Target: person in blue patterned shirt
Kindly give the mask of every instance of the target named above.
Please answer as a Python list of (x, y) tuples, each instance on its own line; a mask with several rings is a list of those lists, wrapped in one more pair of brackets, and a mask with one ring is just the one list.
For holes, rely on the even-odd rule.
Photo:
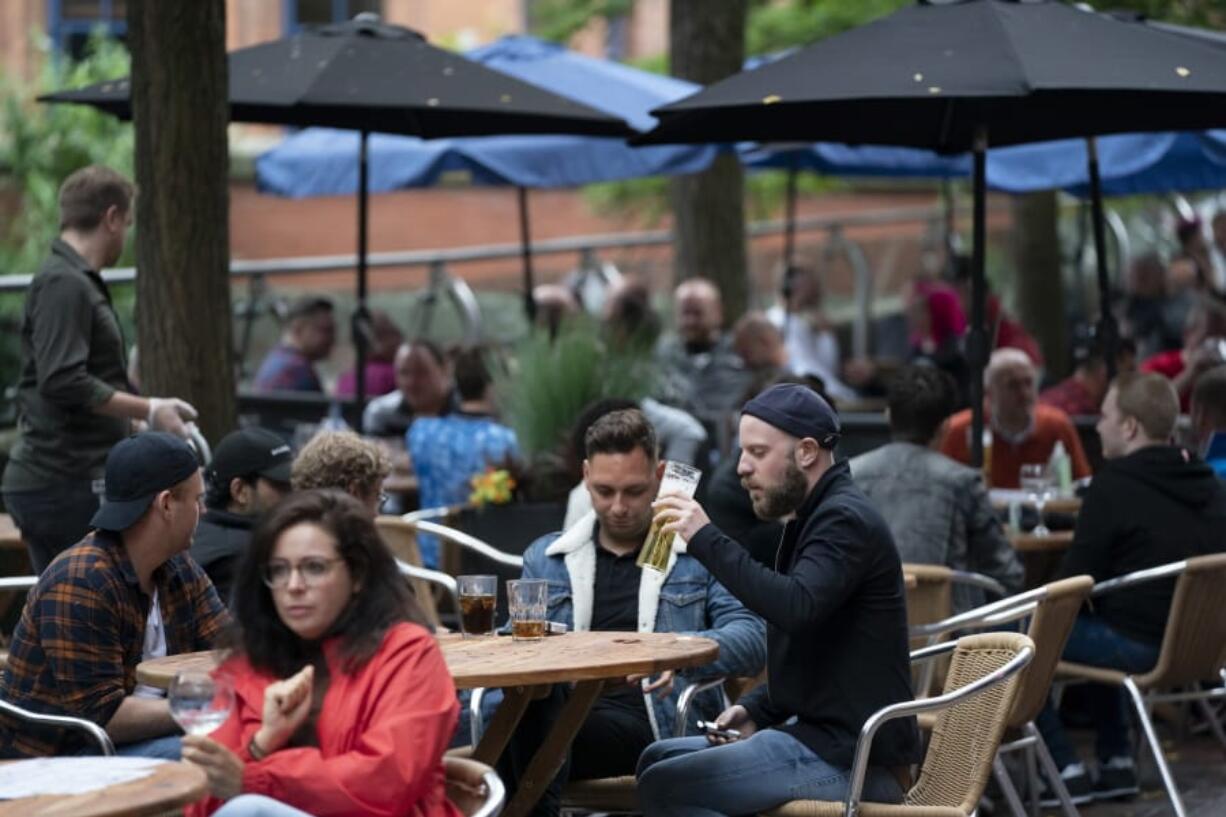
[[(486, 351), (478, 347), (457, 352), (453, 363), (455, 380), (460, 402), (458, 411), (440, 417), (420, 417), (413, 422), (406, 435), (406, 444), (419, 484), (420, 507), (425, 508), (464, 504), (471, 493), (470, 479), (490, 467), (506, 467), (519, 458), (519, 451), (515, 431), (495, 420), (490, 375), (485, 361)], [(418, 540), (423, 562), (428, 568), (438, 565), (438, 542), (434, 536), (419, 533)]]

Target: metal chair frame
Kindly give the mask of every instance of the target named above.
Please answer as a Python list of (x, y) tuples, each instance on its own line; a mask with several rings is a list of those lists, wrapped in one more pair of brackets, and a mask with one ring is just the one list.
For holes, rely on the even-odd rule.
[[(523, 557), (505, 553), (487, 543), (460, 530), (428, 520), (422, 514), (404, 514), (401, 519), (422, 533), (428, 533), (472, 551), (493, 562), (507, 566), (522, 569), (523, 565)], [(443, 509), (430, 509), (432, 514)]]
[[(1209, 704), (1209, 700), (1226, 699), (1226, 645), (1221, 646), (1218, 672), (1225, 686), (1212, 689), (1169, 693), (1144, 692), (1132, 674), (1124, 674), (1121, 684), (1127, 692), (1142, 733), (1157, 767), (1173, 812), (1179, 817), (1186, 817), (1186, 810), (1161, 746), (1150, 712), (1155, 704), (1193, 701), (1198, 703), (1218, 740), (1226, 747), (1226, 734)], [(1137, 571), (1096, 584), (1091, 592), (1091, 599), (1155, 581), (1183, 577), (1190, 561), (1186, 559), (1156, 567)], [(1063, 680), (1065, 684), (1074, 681), (1087, 681), (1091, 679), (1072, 678), (1066, 673)], [(1164, 633), (1164, 651), (1166, 637)]]
[(85, 732), (98, 746), (103, 756), (115, 756), (115, 748), (111, 739), (104, 729), (93, 722), (85, 719), (69, 716), (44, 714), (31, 711), (0, 698), (0, 710), (13, 716), (24, 722), (39, 725), (56, 726)]
[(483, 791), (484, 800), (476, 810), (466, 815), (466, 817), (497, 817), (505, 805), (506, 795), (505, 785), (495, 770), (468, 758), (460, 758), (449, 756), (444, 758), (445, 774), (449, 781), (460, 781), (460, 775), (456, 773), (464, 769), (471, 770), (482, 768), (480, 787)]

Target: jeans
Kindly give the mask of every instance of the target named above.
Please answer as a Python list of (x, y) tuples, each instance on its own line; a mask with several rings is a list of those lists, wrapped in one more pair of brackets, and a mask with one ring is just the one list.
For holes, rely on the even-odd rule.
[(115, 747), (117, 755), (124, 756), (145, 757), (176, 761), (181, 760), (181, 735), (170, 735), (129, 744), (119, 745)]
[[(1131, 674), (1141, 674), (1153, 668), (1158, 658), (1159, 646), (1137, 641), (1115, 630), (1099, 617), (1083, 613), (1077, 618), (1062, 656), (1063, 660), (1099, 667), (1115, 669)], [(1096, 731), (1096, 753), (1100, 761), (1132, 755), (1132, 744), (1129, 736), (1127, 703), (1124, 689), (1114, 685), (1092, 684), (1089, 698), (1091, 719)], [(1035, 721), (1059, 770), (1078, 761), (1078, 756), (1050, 699)]]
[(226, 802), (221, 808), (214, 813), (213, 817), (312, 817), (308, 813), (269, 797), (253, 794), (243, 794), (235, 797)]
[(33, 571), (40, 575), (59, 553), (83, 539), (89, 528), (93, 516), (99, 508), (99, 498), (93, 491), (91, 480), (65, 482), (39, 491), (5, 491), (4, 496), (5, 506), (19, 529), (28, 549)]
[[(795, 799), (842, 800), (848, 792), (850, 770), (831, 766), (793, 736), (776, 729), (764, 729), (745, 739), (713, 747), (703, 736), (663, 740), (648, 747), (640, 759), (638, 769), (638, 791), (645, 817), (706, 817), (755, 814)], [(900, 803), (904, 794), (896, 778), (886, 768), (869, 767), (861, 796), (864, 801)]]

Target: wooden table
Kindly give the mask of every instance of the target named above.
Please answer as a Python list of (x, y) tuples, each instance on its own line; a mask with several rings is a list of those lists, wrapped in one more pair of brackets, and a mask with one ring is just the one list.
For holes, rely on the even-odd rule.
[(1037, 536), (1032, 533), (1016, 533), (1009, 536), (1010, 542), (1016, 552), (1020, 554), (1025, 570), (1024, 589), (1032, 589), (1048, 582), (1053, 578), (1066, 552), (1073, 540), (1074, 531), (1065, 530), (1052, 532), (1046, 535)]
[[(203, 769), (186, 763), (164, 762), (158, 764), (150, 775), (134, 781), (106, 787), (89, 793), (73, 795), (44, 795), (0, 802), (0, 817), (140, 817), (174, 812), (204, 796), (207, 790), (207, 779)], [(70, 766), (74, 758), (58, 758), (57, 762)], [(27, 761), (8, 761), (4, 765), (31, 763)], [(101, 758), (87, 758), (96, 762)]]
[[(1035, 503), (1030, 500), (1025, 491), (1010, 489), (993, 489), (989, 492), (992, 505), (998, 510), (1006, 510), (1012, 501), (1017, 501), (1026, 506), (1034, 507)], [(1049, 513), (1071, 515), (1077, 515), (1081, 509), (1082, 499), (1073, 495), (1072, 497), (1059, 497), (1048, 500), (1043, 507), (1045, 515)]]
[[(684, 669), (710, 663), (718, 656), (718, 645), (710, 639), (666, 633), (608, 632), (575, 632), (531, 642), (516, 642), (504, 635), (465, 640), (457, 634), (440, 635), (438, 639), (457, 689), (503, 687), (504, 697), (471, 757), (492, 766), (503, 752), (533, 698), (543, 697), (554, 683), (574, 683), (566, 704), (520, 781), (518, 791), (502, 813), (507, 817), (525, 817), (558, 771), (573, 740), (607, 681), (637, 674), (655, 675), (666, 670)], [(139, 682), (165, 688), (177, 672), (186, 669), (210, 669), (216, 665), (215, 652), (182, 654), (140, 663), (135, 673)]]

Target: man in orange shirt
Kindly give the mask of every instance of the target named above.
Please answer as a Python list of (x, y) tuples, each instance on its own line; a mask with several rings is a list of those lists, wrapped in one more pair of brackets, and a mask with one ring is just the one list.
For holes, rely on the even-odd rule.
[[(1092, 472), (1075, 428), (1065, 411), (1036, 403), (1036, 371), (1029, 357), (1017, 348), (1001, 348), (992, 353), (985, 375), (985, 423), (992, 433), (989, 481), (992, 488), (1019, 488), (1019, 468), (1024, 464), (1048, 462), (1057, 441), (1062, 442), (1070, 457), (1074, 479), (1088, 476)], [(952, 415), (941, 449), (942, 453), (965, 464), (970, 462), (971, 411), (967, 409)]]

